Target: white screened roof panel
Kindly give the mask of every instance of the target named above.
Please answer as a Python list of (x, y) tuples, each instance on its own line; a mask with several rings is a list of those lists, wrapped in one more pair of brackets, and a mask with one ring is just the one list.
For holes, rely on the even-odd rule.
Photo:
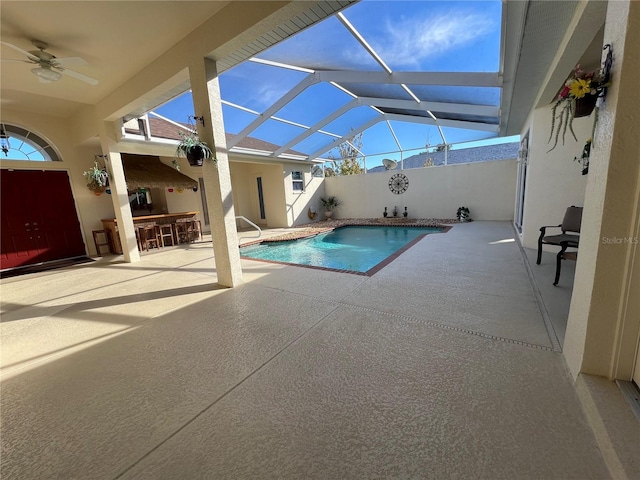
[(326, 83), (319, 83), (308, 88), (294, 99), (277, 112), (277, 116), (281, 117), (311, 126), (329, 115), (350, 101), (352, 97), (331, 85)]
[(357, 69), (374, 70), (382, 69), (377, 63), (335, 17), (330, 17), (312, 28), (305, 30), (292, 37), (290, 41), (282, 42), (256, 56), (259, 58), (282, 63), (290, 64), (315, 70)]
[(299, 143), (294, 145), (292, 149), (309, 155), (313, 152), (318, 150), (327, 145), (336, 138), (320, 133), (316, 132)]
[(361, 106), (350, 110), (337, 119), (325, 126), (322, 130), (341, 135), (348, 135), (351, 129), (356, 129), (361, 125), (363, 125), (374, 118), (381, 115), (374, 110), (365, 106)]
[(279, 142), (275, 145), (283, 144), (304, 132), (306, 130), (300, 127), (274, 120), (267, 120), (252, 133), (251, 136), (257, 138), (273, 143), (275, 139)]

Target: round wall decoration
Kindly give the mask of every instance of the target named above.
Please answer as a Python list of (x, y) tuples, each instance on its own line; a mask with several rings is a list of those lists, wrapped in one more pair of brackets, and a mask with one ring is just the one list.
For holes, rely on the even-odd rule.
[(392, 175), (388, 183), (390, 190), (395, 194), (401, 194), (405, 192), (408, 188), (409, 183), (408, 179), (405, 174), (397, 173)]

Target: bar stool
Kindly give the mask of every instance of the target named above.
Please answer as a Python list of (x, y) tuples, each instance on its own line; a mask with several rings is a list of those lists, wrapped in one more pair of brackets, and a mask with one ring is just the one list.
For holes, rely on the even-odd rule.
[(175, 224), (176, 232), (176, 236), (178, 239), (178, 243), (191, 243), (194, 241), (195, 235), (192, 219), (184, 218), (181, 219), (177, 219)]
[(155, 223), (141, 224), (138, 230), (139, 234), (139, 239), (142, 249), (149, 251), (151, 247), (155, 245), (155, 248), (160, 248), (159, 231), (158, 227)]
[(170, 224), (164, 224), (158, 225), (160, 238), (163, 248), (166, 244), (175, 245), (174, 236), (174, 232), (173, 225), (169, 223)]
[[(102, 230), (96, 230), (92, 231), (94, 242), (96, 249), (97, 255), (103, 256), (100, 250), (100, 247), (107, 246), (108, 248), (108, 253), (113, 254), (113, 245), (110, 231), (106, 229)], [(100, 234), (104, 234), (104, 238), (102, 242), (100, 242), (99, 237)]]
[(190, 221), (192, 229), (192, 239), (193, 241), (202, 239), (202, 230), (201, 221), (195, 218)]

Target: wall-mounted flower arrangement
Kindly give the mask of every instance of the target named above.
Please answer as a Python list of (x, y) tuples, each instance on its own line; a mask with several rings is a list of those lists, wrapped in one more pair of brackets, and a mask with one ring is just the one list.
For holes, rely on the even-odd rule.
[(573, 127), (573, 119), (591, 115), (596, 105), (597, 99), (606, 95), (606, 90), (610, 83), (610, 70), (612, 62), (612, 56), (611, 45), (607, 44), (603, 49), (608, 51), (604, 65), (601, 69), (593, 72), (584, 72), (579, 65), (575, 67), (555, 101), (552, 110), (551, 131), (549, 141), (555, 140), (549, 152), (557, 146), (561, 135), (563, 143), (568, 129), (577, 142)]

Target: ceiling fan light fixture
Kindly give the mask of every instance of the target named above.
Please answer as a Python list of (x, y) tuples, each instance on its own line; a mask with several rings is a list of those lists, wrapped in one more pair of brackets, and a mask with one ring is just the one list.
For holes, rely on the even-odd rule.
[(61, 74), (49, 68), (37, 67), (30, 70), (37, 76), (48, 81), (57, 81), (63, 78)]

